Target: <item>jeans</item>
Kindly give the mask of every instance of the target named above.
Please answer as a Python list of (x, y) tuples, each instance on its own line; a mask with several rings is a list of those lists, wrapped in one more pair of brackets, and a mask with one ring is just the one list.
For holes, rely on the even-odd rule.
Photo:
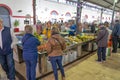
[(65, 75), (64, 70), (62, 64), (62, 56), (56, 56), (54, 57), (49, 57), (50, 62), (51, 62), (54, 74), (55, 78), (55, 80), (58, 80), (58, 76), (57, 67), (57, 64), (63, 77), (65, 77)]
[(32, 59), (34, 60), (25, 60), (26, 68), (27, 80), (36, 80), (36, 71), (37, 59)]
[(15, 80), (15, 70), (13, 57), (13, 53), (9, 53), (11, 54), (4, 55), (0, 55), (0, 63), (3, 69), (6, 73), (9, 80)]
[(98, 57), (98, 61), (103, 61), (101, 60), (105, 61), (106, 59), (106, 47), (98, 47), (98, 52), (97, 53)]

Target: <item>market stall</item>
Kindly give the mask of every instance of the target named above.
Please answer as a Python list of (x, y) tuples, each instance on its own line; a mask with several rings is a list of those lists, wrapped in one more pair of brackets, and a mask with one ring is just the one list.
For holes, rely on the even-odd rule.
[[(98, 48), (97, 47), (95, 44), (95, 38), (93, 34), (89, 35), (91, 34), (87, 35), (89, 34), (85, 34), (84, 36), (76, 35), (78, 36), (65, 36), (64, 39), (65, 37), (67, 47), (65, 51), (64, 49), (63, 60), (63, 66), (65, 66), (72, 63), (73, 62), (79, 59), (84, 56), (88, 55), (89, 54)], [(42, 52), (38, 52), (39, 56), (38, 59), (39, 73), (42, 75), (44, 75), (50, 72), (52, 72), (52, 69), (50, 61), (48, 60), (47, 53), (46, 51), (40, 51)], [(17, 53), (13, 53), (15, 54), (13, 55), (18, 57), (14, 58), (16, 61), (20, 63), (23, 62), (22, 53), (22, 46), (19, 42), (16, 46), (17, 50)], [(40, 39), (42, 38), (40, 37), (39, 37)]]

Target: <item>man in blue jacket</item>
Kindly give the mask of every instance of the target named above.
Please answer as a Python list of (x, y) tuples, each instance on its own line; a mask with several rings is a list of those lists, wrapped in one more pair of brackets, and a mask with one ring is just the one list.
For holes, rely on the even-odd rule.
[(113, 48), (112, 52), (115, 53), (117, 52), (118, 44), (118, 42), (120, 38), (120, 25), (119, 20), (114, 21), (117, 23), (115, 24), (112, 32), (112, 36)]
[(71, 36), (75, 36), (75, 35), (77, 28), (76, 24), (74, 24), (74, 21), (71, 21), (71, 24), (69, 34)]
[(36, 75), (36, 69), (37, 61), (38, 53), (36, 52), (38, 52), (37, 48), (38, 44), (39, 46), (40, 44), (39, 40), (32, 35), (32, 30), (33, 32), (32, 26), (28, 25), (26, 25), (25, 28), (25, 32), (26, 32), (24, 36), (23, 37), (22, 41), (23, 49), (23, 58), (25, 62), (26, 66), (26, 70), (27, 74), (26, 72), (27, 76), (27, 80), (36, 80), (36, 77), (35, 79)]
[(17, 39), (14, 38), (16, 37), (12, 35), (14, 35), (11, 30), (13, 30), (9, 28), (11, 27), (7, 27), (3, 26), (3, 21), (0, 17), (0, 63), (3, 69), (6, 73), (7, 74), (7, 78), (10, 80), (15, 80), (15, 70), (14, 66), (13, 53), (13, 46), (16, 41), (17, 43)]

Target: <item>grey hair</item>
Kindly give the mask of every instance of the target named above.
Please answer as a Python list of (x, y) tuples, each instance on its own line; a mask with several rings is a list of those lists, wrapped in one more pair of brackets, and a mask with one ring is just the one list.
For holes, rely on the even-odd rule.
[(31, 25), (26, 25), (25, 28), (25, 32), (27, 33), (31, 33), (32, 35), (33, 29)]

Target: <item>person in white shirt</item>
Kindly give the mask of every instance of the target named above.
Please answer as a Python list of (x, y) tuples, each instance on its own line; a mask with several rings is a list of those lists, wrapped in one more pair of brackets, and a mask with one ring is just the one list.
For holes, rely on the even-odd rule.
[(0, 63), (3, 69), (6, 73), (7, 74), (7, 78), (10, 80), (15, 80), (15, 70), (13, 56), (13, 48), (14, 46), (17, 42), (17, 37), (16, 39), (13, 33), (11, 28), (9, 27), (7, 27), (3, 25), (3, 21), (1, 17), (0, 19)]

